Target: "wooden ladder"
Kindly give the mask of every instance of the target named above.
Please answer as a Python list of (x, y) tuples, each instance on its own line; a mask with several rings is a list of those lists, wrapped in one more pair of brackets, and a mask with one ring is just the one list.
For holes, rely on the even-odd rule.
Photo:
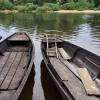
[(51, 47), (50, 49), (48, 39), (48, 35), (46, 33), (47, 46), (47, 55), (50, 57), (55, 57), (55, 55), (58, 59), (58, 54), (57, 45), (56, 38), (56, 34), (55, 36), (55, 40), (54, 47)]

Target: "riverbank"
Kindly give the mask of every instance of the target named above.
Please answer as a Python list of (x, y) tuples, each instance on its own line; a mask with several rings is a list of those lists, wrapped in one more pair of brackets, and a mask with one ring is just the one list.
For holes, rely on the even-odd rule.
[(58, 10), (60, 11), (55, 11), (53, 12), (62, 13), (100, 13), (100, 10), (84, 10), (80, 11), (76, 10)]
[[(100, 13), (100, 10), (81, 10), (83, 11), (75, 10), (60, 10), (56, 11), (46, 11), (49, 13)], [(16, 10), (0, 10), (0, 13), (18, 13), (20, 11)], [(30, 12), (35, 13), (37, 11), (27, 11), (25, 12)]]

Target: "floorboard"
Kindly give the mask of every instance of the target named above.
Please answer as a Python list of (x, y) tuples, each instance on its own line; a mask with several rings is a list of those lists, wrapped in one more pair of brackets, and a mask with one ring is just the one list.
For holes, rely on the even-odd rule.
[(25, 71), (26, 71), (29, 57), (27, 55), (28, 52), (24, 52), (23, 56), (20, 63), (16, 72), (10, 85), (8, 89), (16, 89), (19, 85), (22, 80), (24, 75), (25, 75)]
[(8, 73), (10, 68), (14, 61), (17, 53), (16, 52), (12, 52), (9, 57), (1, 73), (0, 74), (0, 87), (1, 85), (5, 79), (7, 74)]
[(9, 86), (16, 71), (21, 60), (21, 59), (23, 52), (18, 52), (16, 57), (7, 75), (5, 79), (0, 88), (1, 89), (8, 89)]

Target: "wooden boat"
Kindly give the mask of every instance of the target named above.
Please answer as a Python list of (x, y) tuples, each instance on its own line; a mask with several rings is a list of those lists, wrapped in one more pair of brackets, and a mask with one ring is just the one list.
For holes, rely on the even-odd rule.
[(63, 99), (64, 100), (100, 100), (100, 56), (98, 56), (80, 47), (66, 41), (60, 39), (52, 38), (44, 38), (41, 43), (41, 47), (44, 61), (46, 65), (46, 67), (49, 73), (55, 84), (55, 85), (60, 93)]
[(33, 44), (31, 40), (27, 34), (23, 32), (19, 32), (15, 33), (1, 42), (0, 45), (0, 100), (18, 100), (19, 97), (25, 85), (25, 83), (26, 83), (31, 71), (33, 65), (34, 53), (34, 49)]

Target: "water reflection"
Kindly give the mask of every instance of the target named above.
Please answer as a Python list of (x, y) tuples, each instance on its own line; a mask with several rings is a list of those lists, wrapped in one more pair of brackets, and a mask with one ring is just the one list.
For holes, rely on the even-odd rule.
[(25, 86), (19, 98), (19, 100), (32, 100), (33, 91), (34, 81), (35, 72), (34, 69), (34, 64), (33, 67), (29, 77)]
[(60, 95), (55, 87), (55, 86), (52, 79), (51, 79), (50, 75), (49, 75), (43, 60), (42, 59), (41, 66), (41, 81), (44, 93), (45, 99), (46, 100), (62, 100), (61, 96)]

